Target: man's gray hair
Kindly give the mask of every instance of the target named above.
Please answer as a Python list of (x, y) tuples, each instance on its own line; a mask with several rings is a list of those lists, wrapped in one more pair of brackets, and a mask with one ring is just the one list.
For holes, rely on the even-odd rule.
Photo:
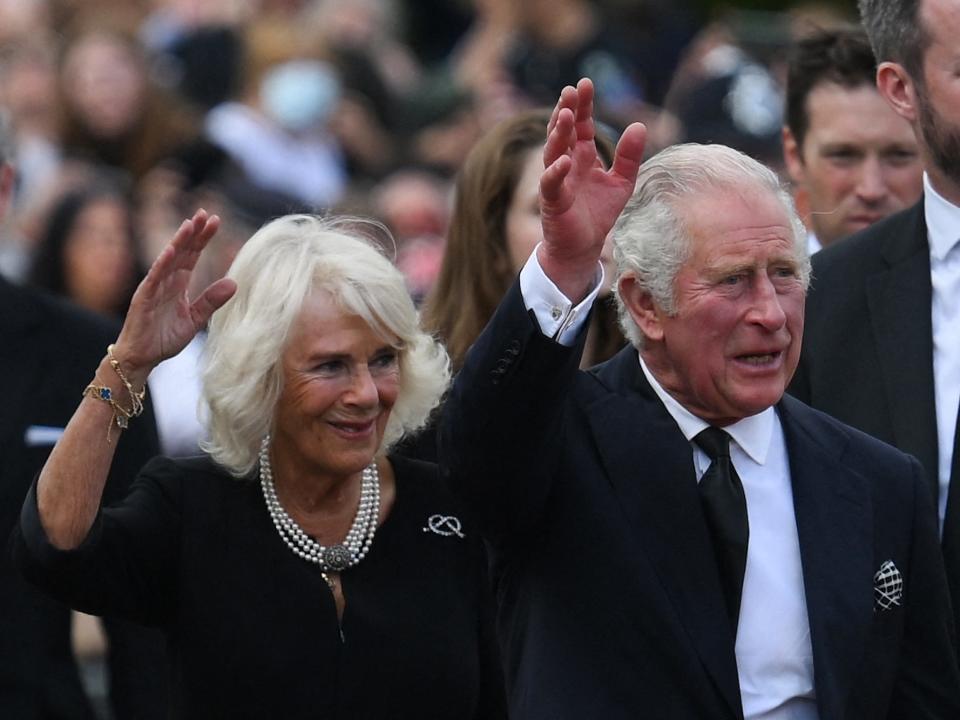
[(929, 37), (920, 19), (920, 10), (921, 0), (857, 0), (862, 24), (869, 38), (877, 63), (890, 61), (902, 65), (917, 84), (923, 84), (922, 59), (929, 43)]
[(209, 411), (209, 439), (202, 446), (217, 462), (239, 478), (253, 470), (262, 438), (269, 433), (283, 386), (281, 361), (293, 325), (311, 292), (327, 291), (342, 311), (360, 316), (376, 334), (399, 349), (400, 390), (386, 426), (382, 450), (423, 425), (447, 388), (450, 375), (448, 355), (441, 344), (419, 328), (419, 317), (400, 272), (380, 250), (373, 238), (387, 231), (377, 223), (349, 218), (326, 219), (308, 215), (288, 215), (265, 224), (241, 249), (227, 274), (237, 282), (236, 295), (211, 318), (202, 374), (203, 396)]
[(671, 146), (643, 163), (638, 176), (634, 192), (613, 228), (614, 259), (617, 267), (617, 281), (614, 285), (620, 325), (626, 337), (637, 348), (643, 347), (644, 335), (631, 316), (619, 292), (619, 280), (624, 277), (633, 277), (640, 289), (646, 292), (663, 311), (671, 315), (676, 312), (675, 280), (679, 271), (691, 254), (691, 243), (684, 219), (683, 206), (699, 193), (712, 190), (758, 189), (769, 192), (783, 207), (793, 230), (795, 252), (801, 279), (806, 287), (809, 281), (810, 265), (806, 242), (806, 231), (795, 210), (792, 198), (773, 171), (743, 153), (722, 145), (703, 145), (690, 143)]

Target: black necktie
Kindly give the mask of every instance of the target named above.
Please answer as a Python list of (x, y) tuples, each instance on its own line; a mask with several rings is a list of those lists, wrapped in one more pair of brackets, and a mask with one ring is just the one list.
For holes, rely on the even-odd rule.
[(747, 554), (749, 528), (745, 496), (742, 484), (731, 462), (729, 451), (730, 436), (720, 428), (710, 427), (695, 436), (694, 441), (711, 459), (711, 463), (698, 484), (701, 502), (713, 544), (732, 628), (736, 635)]

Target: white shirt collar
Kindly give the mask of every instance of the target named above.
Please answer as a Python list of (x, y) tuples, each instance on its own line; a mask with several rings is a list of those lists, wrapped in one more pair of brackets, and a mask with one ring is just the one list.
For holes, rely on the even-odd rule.
[(925, 172), (923, 176), (924, 194), (924, 210), (930, 248), (931, 257), (935, 260), (943, 260), (960, 239), (957, 230), (960, 226), (960, 207), (952, 204), (935, 190), (929, 180), (928, 176)]
[[(751, 459), (759, 465), (765, 464), (772, 440), (774, 428), (774, 409), (771, 407), (753, 416), (747, 417), (723, 428)], [(642, 357), (638, 354), (640, 365), (648, 381), (682, 431), (686, 439), (691, 442), (696, 435), (709, 426), (707, 422), (691, 413), (663, 388), (646, 365)]]

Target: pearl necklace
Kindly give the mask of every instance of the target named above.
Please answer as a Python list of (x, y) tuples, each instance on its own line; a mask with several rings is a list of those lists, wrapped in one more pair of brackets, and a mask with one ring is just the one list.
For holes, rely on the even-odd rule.
[(259, 455), (261, 485), (268, 511), (277, 530), (286, 545), (297, 555), (307, 561), (319, 565), (325, 581), (331, 584), (326, 572), (338, 572), (358, 564), (367, 553), (372, 543), (379, 517), (380, 500), (379, 476), (375, 460), (362, 471), (360, 501), (354, 521), (342, 543), (324, 547), (311, 538), (284, 509), (277, 498), (269, 455), (270, 436), (268, 434), (262, 442)]

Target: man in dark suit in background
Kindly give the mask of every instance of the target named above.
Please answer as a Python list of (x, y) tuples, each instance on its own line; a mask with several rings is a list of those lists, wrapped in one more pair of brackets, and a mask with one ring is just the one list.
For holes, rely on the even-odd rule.
[(813, 284), (806, 303), (807, 329), (799, 367), (789, 391), (796, 397), (915, 456), (923, 466), (938, 508), (945, 564), (957, 626), (960, 622), (960, 477), (957, 424), (960, 401), (960, 86), (955, 75), (960, 56), (960, 0), (861, 0), (861, 14), (879, 63), (877, 87), (894, 110), (913, 125), (919, 142), (924, 170), (924, 198), (917, 204), (813, 257)]
[[(439, 450), (442, 473), (475, 510), (489, 542), (511, 718), (670, 718), (832, 720), (960, 717), (960, 684), (935, 514), (916, 460), (782, 394), (799, 359), (808, 264), (804, 231), (775, 175), (754, 160), (722, 146), (675, 146), (640, 165), (645, 133), (639, 124), (627, 127), (609, 173), (598, 163), (593, 141), (592, 84), (586, 80), (564, 91), (549, 126), (540, 190), (544, 238), (467, 359), (443, 410)], [(631, 346), (591, 372), (577, 370), (585, 320), (597, 291), (601, 248), (619, 214), (614, 234), (619, 309)]]
[[(4, 378), (3, 403), (0, 413), (0, 537), (5, 551), (6, 539), (18, 521), (23, 498), (77, 404), (79, 396), (118, 330), (114, 325), (55, 298), (15, 286), (0, 276), (0, 378)], [(71, 610), (46, 597), (19, 577), (4, 550), (0, 558), (0, 717), (15, 720), (88, 720), (94, 713), (83, 690), (71, 646)], [(111, 709), (116, 720), (166, 717), (166, 667), (162, 636), (159, 632), (118, 621), (103, 622), (109, 643), (109, 676)], [(122, 440), (109, 485), (113, 498), (118, 497), (143, 463), (158, 453), (158, 441), (151, 411), (132, 421)], [(10, 162), (9, 139), (0, 115), (0, 227), (12, 194), (14, 169)]]

